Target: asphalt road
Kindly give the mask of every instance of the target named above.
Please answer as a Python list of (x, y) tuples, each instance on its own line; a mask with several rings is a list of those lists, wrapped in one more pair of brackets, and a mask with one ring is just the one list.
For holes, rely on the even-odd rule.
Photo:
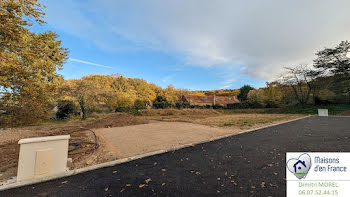
[(342, 117), (316, 117), (316, 116), (252, 132), (242, 134), (211, 142), (202, 144), (172, 152), (153, 156), (138, 160), (73, 176), (25, 187), (0, 192), (0, 196), (285, 196), (286, 192), (285, 175), (285, 152), (333, 151), (337, 152), (350, 151), (350, 118)]

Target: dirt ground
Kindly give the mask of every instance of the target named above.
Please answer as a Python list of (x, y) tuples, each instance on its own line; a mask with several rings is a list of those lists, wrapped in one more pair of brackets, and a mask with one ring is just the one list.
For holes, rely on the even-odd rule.
[[(213, 117), (205, 119), (194, 120), (192, 121), (198, 124), (183, 122), (152, 121), (148, 124), (121, 127), (98, 129), (98, 133), (104, 136), (104, 139), (109, 146), (110, 150), (116, 153), (119, 158), (127, 157), (159, 150), (178, 147), (185, 144), (196, 143), (228, 134), (235, 134), (248, 129), (256, 128), (268, 125), (272, 123), (276, 123), (284, 121), (288, 119), (294, 119), (301, 116), (287, 116), (267, 114), (265, 119), (254, 115), (244, 115), (238, 119), (236, 115), (228, 115)], [(254, 125), (250, 119), (255, 119)], [(244, 118), (244, 122), (240, 120)], [(211, 126), (204, 125), (206, 124)]]
[[(14, 128), (0, 129), (0, 180), (5, 180), (16, 175), (19, 152), (19, 147), (18, 142), (20, 139), (27, 138), (44, 136), (63, 135), (67, 134), (71, 135), (69, 143), (77, 143), (82, 146), (80, 149), (69, 152), (69, 157), (73, 159), (73, 168), (79, 168), (98, 163), (101, 163), (107, 160), (113, 160), (118, 158), (113, 152), (109, 151), (105, 144), (100, 140), (98, 139), (99, 146), (95, 151), (95, 138), (92, 132), (86, 129), (106, 128), (111, 127), (117, 127), (129, 125), (145, 124), (149, 121), (139, 119), (123, 113), (112, 113), (99, 120), (91, 122), (56, 124), (46, 124), (37, 126), (33, 126)], [(69, 146), (70, 151), (76, 147)]]
[(201, 141), (229, 133), (235, 132), (237, 130), (230, 130), (189, 123), (181, 122), (171, 122), (153, 121), (148, 124), (131, 126), (110, 128), (98, 129), (98, 132), (106, 138), (113, 147), (111, 150), (117, 149), (116, 151), (119, 157), (127, 157), (140, 154), (179, 146), (184, 144), (193, 143)]
[(350, 110), (346, 111), (343, 112), (339, 114), (341, 115), (344, 116), (350, 116)]
[[(55, 135), (71, 134), (70, 144), (76, 143), (82, 146), (79, 150), (69, 152), (69, 157), (73, 159), (73, 166), (70, 168), (80, 168), (125, 157), (178, 146), (183, 144), (194, 143), (231, 133), (233, 134), (245, 130), (300, 117), (300, 115), (268, 114), (238, 114), (228, 115), (216, 110), (206, 109), (187, 109), (183, 110), (169, 109), (164, 110), (154, 110), (142, 111), (140, 116), (133, 116), (123, 113), (113, 113), (91, 122), (83, 122), (55, 124), (47, 124), (36, 126), (4, 129), (0, 130), (0, 172), (0, 180), (5, 180), (16, 175), (19, 150), (18, 140), (24, 138)], [(98, 140), (99, 147), (96, 149), (94, 132)], [(76, 148), (73, 146), (69, 146), (70, 150)]]

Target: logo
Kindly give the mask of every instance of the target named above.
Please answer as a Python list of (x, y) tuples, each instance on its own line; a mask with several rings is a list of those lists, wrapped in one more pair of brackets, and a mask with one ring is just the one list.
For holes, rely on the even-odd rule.
[(298, 179), (302, 179), (306, 177), (307, 174), (311, 167), (311, 157), (306, 153), (299, 155), (299, 158), (292, 158), (287, 161), (287, 167), (289, 171), (295, 175)]

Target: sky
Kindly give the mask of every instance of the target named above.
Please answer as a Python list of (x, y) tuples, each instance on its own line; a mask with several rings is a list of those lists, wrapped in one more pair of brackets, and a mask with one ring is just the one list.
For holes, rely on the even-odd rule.
[(265, 86), (265, 82), (277, 79), (281, 74), (285, 66), (295, 66), (301, 64), (311, 64), (316, 52), (326, 47), (333, 47), (343, 40), (349, 40), (350, 36), (350, 1), (346, 0), (295, 0), (291, 1), (269, 0), (252, 0), (248, 1), (228, 0), (213, 1), (209, 0), (66, 0), (56, 1), (42, 0), (41, 2), (45, 7), (47, 25), (33, 27), (34, 31), (52, 30), (58, 34), (63, 46), (70, 50), (69, 59), (59, 73), (63, 75), (65, 79), (77, 79), (90, 74), (108, 74), (118, 73), (127, 77), (140, 78), (164, 87), (171, 84), (178, 88), (193, 90), (235, 89), (247, 84), (257, 88)]

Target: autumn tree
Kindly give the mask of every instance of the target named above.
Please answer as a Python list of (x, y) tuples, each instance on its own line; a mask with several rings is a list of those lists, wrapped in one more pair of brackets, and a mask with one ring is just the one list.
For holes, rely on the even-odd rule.
[(252, 89), (254, 90), (250, 90), (247, 96), (247, 100), (250, 105), (250, 106), (258, 108), (260, 107), (264, 107), (266, 106), (266, 102), (267, 98), (263, 89)]
[(167, 88), (162, 91), (161, 95), (165, 97), (167, 101), (170, 105), (175, 106), (176, 103), (180, 101), (181, 101), (183, 95), (187, 93), (189, 91), (182, 89), (178, 89), (173, 86), (174, 85), (169, 85)]
[(83, 119), (87, 118), (87, 113), (96, 110), (100, 104), (106, 104), (111, 99), (113, 92), (111, 86), (113, 78), (109, 76), (99, 75), (88, 75), (79, 80), (66, 80), (59, 90), (60, 94), (59, 100), (69, 100), (75, 102), (75, 104), (79, 105), (81, 114)]
[(298, 102), (303, 106), (309, 102), (310, 97), (311, 93), (314, 88), (314, 80), (316, 75), (315, 75), (313, 70), (311, 69), (306, 65), (298, 65), (300, 66), (292, 67), (286, 67), (285, 69), (287, 70), (281, 79), (281, 83), (290, 86), (292, 89), (295, 97)]
[(130, 81), (132, 85), (134, 88), (136, 95), (136, 100), (140, 100), (137, 102), (143, 101), (141, 102), (150, 106), (152, 102), (156, 97), (156, 93), (152, 90), (151, 86), (145, 80), (141, 79), (130, 79)]
[(43, 23), (42, 18), (43, 14), (42, 7), (37, 0), (29, 0), (19, 1), (1, 0), (0, 3), (0, 107), (5, 113), (1, 114), (0, 121), (11, 124), (36, 122), (49, 117), (51, 106), (55, 99), (54, 95), (56, 94), (58, 85), (62, 82), (62, 77), (55, 72), (62, 67), (67, 57), (67, 50), (61, 47), (61, 41), (57, 41), (57, 35), (50, 31), (42, 33), (32, 33), (27, 28), (35, 22), (39, 24)]

